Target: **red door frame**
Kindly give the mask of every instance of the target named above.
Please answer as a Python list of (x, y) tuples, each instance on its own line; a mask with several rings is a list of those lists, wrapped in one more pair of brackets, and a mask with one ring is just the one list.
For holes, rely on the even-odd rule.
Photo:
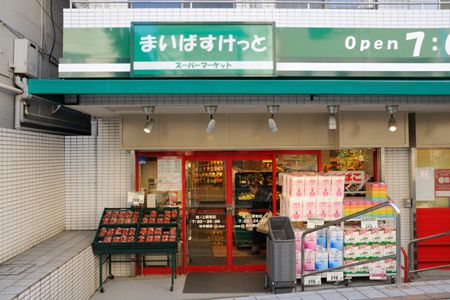
[[(276, 181), (277, 183), (276, 172), (277, 168), (276, 163), (276, 156), (284, 154), (309, 154), (317, 156), (318, 168), (319, 173), (322, 169), (322, 159), (321, 150), (274, 150), (272, 151), (206, 151), (184, 152), (159, 152), (137, 151), (135, 157), (135, 190), (139, 191), (140, 174), (139, 169), (139, 158), (143, 156), (163, 157), (172, 156), (181, 157), (182, 162), (182, 242), (183, 261), (181, 268), (177, 268), (177, 273), (196, 272), (218, 272), (235, 271), (239, 272), (252, 271), (265, 271), (265, 265), (232, 265), (232, 216), (227, 213), (227, 224), (226, 228), (227, 240), (227, 263), (223, 266), (187, 266), (186, 253), (187, 255), (186, 242), (186, 238), (187, 234), (186, 229), (186, 211), (185, 162), (188, 160), (222, 160), (226, 161), (226, 179), (226, 199), (227, 205), (232, 203), (232, 182), (231, 178), (232, 172), (232, 160), (247, 160), (272, 159), (272, 172), (273, 180), (272, 189), (273, 213), (276, 214)], [(170, 273), (170, 268), (166, 267), (160, 267), (158, 268), (153, 267), (144, 269), (142, 274), (165, 274)], [(138, 271), (141, 271), (137, 265)]]

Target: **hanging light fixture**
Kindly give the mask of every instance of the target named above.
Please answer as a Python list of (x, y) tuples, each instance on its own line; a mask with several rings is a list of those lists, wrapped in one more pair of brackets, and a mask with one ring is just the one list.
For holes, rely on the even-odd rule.
[(211, 106), (205, 106), (205, 110), (209, 115), (210, 118), (207, 125), (206, 130), (207, 133), (211, 133), (215, 130), (216, 122), (214, 115), (215, 114), (217, 110), (217, 106), (209, 105)]
[(146, 106), (148, 107), (143, 107), (143, 110), (146, 115), (146, 123), (144, 127), (144, 132), (148, 134), (150, 134), (152, 130), (154, 125), (154, 121), (151, 115), (155, 111), (155, 107), (153, 106)]
[(397, 122), (394, 116), (398, 111), (398, 107), (397, 105), (393, 105), (391, 106), (386, 106), (386, 110), (390, 115), (390, 117), (388, 121), (388, 128), (390, 132), (395, 132), (397, 129)]
[(270, 130), (272, 133), (276, 133), (278, 131), (278, 127), (276, 122), (274, 118), (274, 115), (279, 112), (279, 105), (268, 105), (267, 108), (267, 110), (271, 115), (268, 120), (268, 126)]
[(329, 115), (328, 122), (328, 129), (331, 130), (336, 130), (337, 128), (337, 126), (336, 115), (339, 110), (339, 106), (337, 105), (331, 105), (327, 107)]

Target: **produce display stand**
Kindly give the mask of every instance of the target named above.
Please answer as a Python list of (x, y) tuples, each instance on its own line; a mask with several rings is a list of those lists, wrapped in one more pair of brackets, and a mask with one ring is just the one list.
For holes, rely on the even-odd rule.
[(93, 253), (99, 256), (99, 270), (100, 292), (104, 293), (103, 280), (103, 265), (108, 262), (108, 278), (113, 280), (112, 267), (112, 263), (121, 262), (131, 262), (136, 260), (112, 260), (112, 255), (138, 255), (137, 260), (140, 264), (146, 254), (166, 254), (170, 259), (168, 262), (171, 268), (171, 282), (170, 291), (173, 291), (174, 281), (176, 274), (176, 257), (178, 250), (178, 244), (180, 235), (179, 231), (179, 208), (168, 207), (166, 208), (105, 208), (100, 221), (96, 235), (92, 244)]

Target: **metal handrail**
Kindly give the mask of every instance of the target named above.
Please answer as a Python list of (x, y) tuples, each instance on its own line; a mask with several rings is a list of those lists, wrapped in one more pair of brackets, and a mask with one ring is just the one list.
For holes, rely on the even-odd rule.
[[(339, 270), (351, 267), (379, 261), (387, 259), (396, 259), (396, 284), (399, 289), (401, 285), (401, 235), (400, 212), (399, 208), (393, 203), (388, 201), (379, 204), (342, 218), (332, 221), (327, 224), (304, 231), (301, 238), (301, 290), (304, 291), (304, 287), (305, 277), (308, 276), (315, 275), (327, 272)], [(304, 262), (305, 258), (304, 254), (305, 248), (305, 239), (306, 235), (329, 227), (335, 225), (339, 225), (343, 222), (365, 214), (378, 209), (382, 208), (390, 205), (394, 210), (396, 229), (396, 254), (366, 260), (342, 266), (319, 271), (312, 272), (307, 274), (304, 273)]]
[[(420, 238), (415, 239), (410, 241), (408, 244), (408, 257), (412, 257), (413, 248), (413, 244), (423, 241), (429, 240), (445, 236), (449, 236), (450, 235), (450, 231), (446, 232), (445, 232)], [(414, 273), (425, 271), (438, 269), (450, 267), (450, 264), (448, 264), (432, 267), (422, 269), (418, 269), (414, 270), (412, 264), (410, 264), (408, 270), (409, 277), (409, 281), (411, 281), (412, 277), (411, 275)]]
[(243, 4), (249, 3), (250, 4), (293, 4), (306, 5), (307, 9), (311, 9), (313, 5), (323, 5), (323, 8), (327, 9), (327, 5), (356, 6), (348, 9), (367, 9), (378, 8), (383, 6), (387, 7), (392, 6), (405, 6), (408, 8), (420, 6), (421, 10), (431, 6), (441, 9), (441, 5), (450, 5), (450, 0), (442, 0), (438, 2), (411, 1), (407, 2), (393, 1), (382, 3), (375, 1), (361, 1), (355, 0), (350, 2), (328, 1), (309, 1), (287, 0), (208, 0), (130, 0), (104, 1), (96, 0), (90, 1), (70, 0), (70, 8), (77, 8), (72, 4), (131, 4), (154, 3), (199, 3), (203, 4), (212, 3)]

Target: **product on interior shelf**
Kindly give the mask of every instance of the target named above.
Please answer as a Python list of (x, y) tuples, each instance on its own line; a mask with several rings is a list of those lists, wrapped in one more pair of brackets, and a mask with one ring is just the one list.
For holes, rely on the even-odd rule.
[(338, 250), (343, 251), (344, 241), (344, 235), (343, 231), (340, 227), (334, 226), (330, 226), (328, 230), (327, 243), (327, 247), (328, 249), (333, 248)]
[(329, 268), (333, 268), (342, 266), (343, 258), (343, 252), (337, 249), (331, 248), (332, 249), (328, 249), (328, 254), (329, 258), (328, 265)]
[(328, 252), (326, 248), (319, 246), (318, 245), (317, 250), (315, 256), (315, 269), (318, 270), (324, 270), (328, 268)]
[(280, 175), (282, 186), (283, 196), (281, 200), (281, 214), (289, 217), (293, 221), (305, 221), (309, 218), (320, 218), (326, 220), (333, 220), (342, 217), (343, 212), (344, 185), (345, 181), (343, 175), (333, 176), (308, 172), (303, 173), (287, 174)]

